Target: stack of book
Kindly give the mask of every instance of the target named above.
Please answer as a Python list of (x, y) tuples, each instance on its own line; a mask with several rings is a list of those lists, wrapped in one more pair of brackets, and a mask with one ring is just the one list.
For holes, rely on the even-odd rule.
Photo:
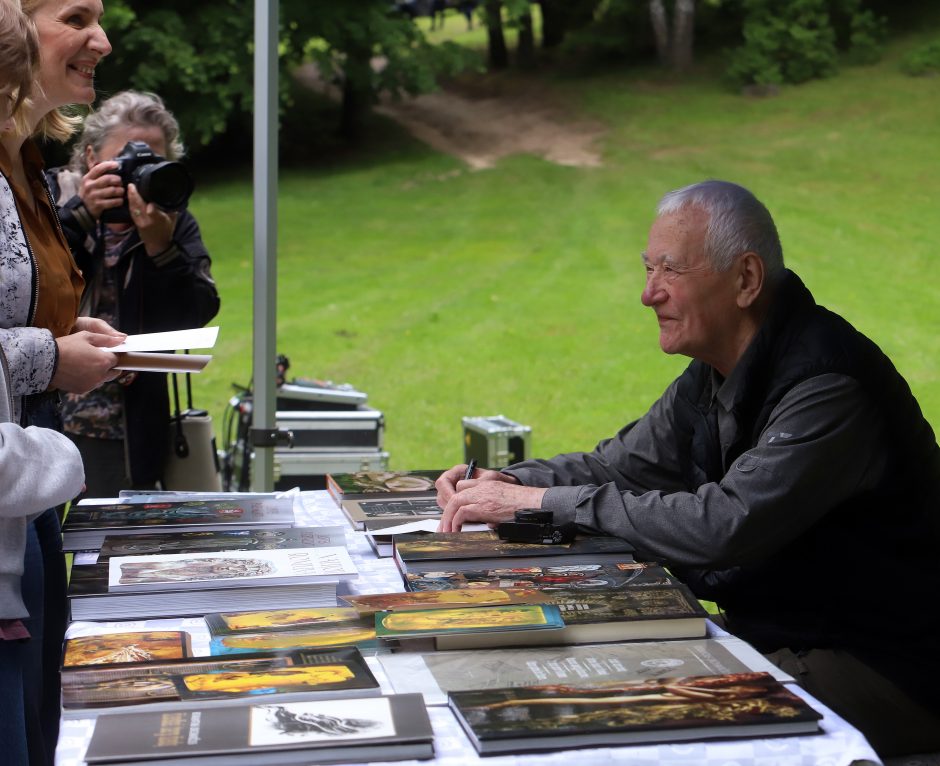
[(210, 651), (212, 655), (225, 655), (274, 650), (287, 650), (305, 647), (343, 646), (354, 645), (364, 649), (374, 649), (377, 645), (374, 617), (364, 617), (354, 608), (324, 607), (207, 614), (205, 618), (211, 636)]
[(623, 583), (618, 587), (578, 587), (479, 588), (341, 597), (363, 614), (375, 614), (377, 637), (387, 640), (396, 639), (401, 648), (422, 648), (413, 640), (421, 637), (433, 639), (433, 646), (439, 650), (507, 646), (521, 644), (532, 646), (703, 637), (706, 633), (706, 612), (686, 587), (675, 581), (656, 564), (629, 564), (638, 574), (632, 583)]
[(337, 585), (358, 575), (346, 549), (342, 527), (294, 528), (293, 498), (240, 495), (230, 500), (170, 494), (156, 496), (136, 495), (119, 504), (80, 504), (70, 511), (63, 526), (69, 550), (92, 545), (98, 550), (77, 554), (78, 565), (73, 566), (68, 592), (72, 618), (118, 620), (201, 615), (222, 609), (230, 611), (336, 605)]
[(326, 476), (327, 489), (334, 501), (343, 511), (353, 528), (377, 530), (383, 527), (424, 518), (439, 519), (443, 511), (437, 506), (434, 483), (444, 470), (412, 470), (408, 471), (363, 471), (352, 473), (333, 473)]
[[(215, 706), (236, 704), (247, 697), (262, 695), (269, 701), (374, 696), (380, 693), (378, 683), (356, 648), (299, 649), (291, 652), (259, 652), (233, 657), (161, 657), (161, 647), (154, 645), (160, 638), (143, 633), (99, 636), (80, 647), (75, 645), (75, 639), (68, 640), (70, 653), (62, 670), (62, 703), (64, 718), (85, 718), (108, 714), (154, 710), (200, 709), (210, 699)], [(124, 658), (120, 645), (123, 640), (136, 647), (138, 659), (120, 662), (105, 662), (101, 660)]]
[(69, 588), (70, 609), (73, 619), (103, 619), (118, 620), (173, 616), (203, 615), (214, 610), (238, 611), (269, 607), (285, 609), (301, 606), (325, 606), (335, 604), (337, 583), (357, 577), (357, 571), (345, 547), (336, 547), (276, 550), (225, 551), (128, 556), (113, 556), (94, 565), (74, 567)]
[(512, 542), (500, 539), (494, 531), (395, 535), (393, 558), (406, 580), (408, 575), (447, 570), (456, 571), (498, 568), (506, 569), (523, 568), (535, 563), (541, 566), (563, 566), (576, 562), (580, 565), (632, 562), (634, 549), (628, 542), (612, 537), (580, 537), (570, 543), (554, 544), (535, 544)]
[[(189, 634), (181, 630), (142, 630), (68, 639), (62, 671), (64, 717), (98, 719), (85, 759), (90, 766), (151, 762), (165, 766), (253, 766), (425, 759), (435, 754), (427, 705), (448, 705), (480, 755), (650, 742), (813, 733), (821, 717), (780, 683), (791, 680), (738, 639), (706, 639), (706, 613), (689, 590), (658, 564), (634, 561), (631, 545), (610, 537), (583, 537), (561, 545), (510, 544), (491, 531), (394, 535), (393, 556), (407, 591), (356, 596), (336, 591), (339, 583), (357, 576), (340, 527), (293, 528), (293, 514), (270, 498), (142, 495), (116, 505), (79, 506), (65, 526), (70, 549), (97, 548), (73, 571), (69, 594), (73, 618), (125, 620), (167, 616), (205, 616), (211, 655), (194, 658)], [(329, 490), (354, 527), (364, 528), (441, 514), (436, 506), (423, 512), (400, 503), (433, 502), (437, 470), (330, 475)], [(374, 654), (372, 670), (380, 666), (394, 693), (385, 696), (362, 653)]]
[(157, 502), (144, 502), (131, 498), (119, 504), (80, 503), (69, 510), (62, 527), (63, 551), (78, 551), (100, 549), (106, 535), (137, 535), (155, 531), (172, 532), (189, 530), (216, 531), (231, 529), (271, 530), (289, 528), (294, 525), (293, 498), (276, 499), (272, 498), (252, 499), (244, 497), (230, 500), (202, 499), (189, 500), (173, 497)]
[[(523, 642), (532, 645), (697, 637), (705, 636), (705, 611), (688, 589), (657, 564), (633, 561), (631, 545), (611, 537), (585, 537), (568, 544), (549, 545), (513, 543), (500, 540), (494, 532), (396, 536), (394, 557), (409, 591), (417, 593), (467, 591), (470, 603), (458, 604), (459, 597), (437, 597), (429, 608), (478, 606), (495, 596), (476, 595), (494, 589), (512, 602), (557, 606), (564, 626), (509, 635), (502, 631), (463, 631), (453, 628), (435, 637), (435, 646), (444, 649), (497, 646)], [(402, 617), (392, 617), (386, 622), (401, 623)], [(443, 626), (443, 614), (432, 618)]]

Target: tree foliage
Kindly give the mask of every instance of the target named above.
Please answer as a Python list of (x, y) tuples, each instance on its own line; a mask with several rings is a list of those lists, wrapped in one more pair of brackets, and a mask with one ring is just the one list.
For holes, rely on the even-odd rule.
[(743, 45), (733, 51), (728, 73), (733, 81), (741, 85), (774, 85), (784, 83), (798, 83), (831, 75), (836, 71), (839, 61), (838, 29), (843, 27), (849, 30), (842, 47), (847, 49), (846, 60), (850, 63), (874, 63), (880, 56), (885, 34), (885, 20), (863, 7), (861, 0), (744, 0)]
[[(100, 84), (104, 95), (130, 87), (154, 91), (163, 96), (180, 121), (189, 142), (205, 145), (238, 120), (247, 120), (253, 109), (253, 51), (254, 21), (252, 7), (243, 0), (203, 0), (197, 4), (180, 0), (108, 0), (105, 23), (114, 51), (102, 67)], [(387, 0), (358, 0), (353, 4), (326, 0), (281, 0), (279, 30), (280, 104), (288, 107), (289, 75), (307, 55), (314, 59), (324, 77), (341, 85), (344, 96), (343, 128), (354, 133), (355, 124), (381, 91), (418, 93), (432, 89), (439, 75), (467, 66), (469, 58), (455, 45), (430, 46), (413, 21), (394, 12)]]
[(936, 39), (919, 46), (911, 51), (902, 59), (900, 67), (903, 72), (911, 76), (935, 76), (940, 75), (940, 39)]

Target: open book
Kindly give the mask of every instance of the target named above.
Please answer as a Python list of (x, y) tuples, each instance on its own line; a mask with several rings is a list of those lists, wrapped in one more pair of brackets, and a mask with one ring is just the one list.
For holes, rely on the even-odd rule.
[(143, 371), (191, 373), (202, 371), (211, 359), (211, 355), (177, 354), (172, 351), (214, 347), (218, 334), (218, 326), (188, 330), (129, 335), (123, 344), (107, 349), (117, 354), (118, 362), (113, 369), (128, 371)]

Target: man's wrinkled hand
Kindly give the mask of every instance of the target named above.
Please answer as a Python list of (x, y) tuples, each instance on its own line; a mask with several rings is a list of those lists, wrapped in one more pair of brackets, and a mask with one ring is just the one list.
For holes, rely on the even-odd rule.
[(503, 474), (498, 474), (505, 479), (495, 480), (484, 478), (457, 481), (456, 491), (442, 508), (443, 512), (439, 532), (459, 532), (465, 522), (479, 522), (495, 525), (501, 522), (513, 520), (516, 510), (535, 508), (539, 508), (546, 488), (521, 486), (513, 478)]

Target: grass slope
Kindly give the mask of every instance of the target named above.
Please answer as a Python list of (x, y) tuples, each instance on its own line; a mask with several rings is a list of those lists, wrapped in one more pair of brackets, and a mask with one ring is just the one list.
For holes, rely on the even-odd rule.
[[(712, 176), (747, 185), (766, 203), (778, 222), (788, 264), (801, 275), (820, 302), (842, 314), (880, 344), (906, 376), (933, 426), (940, 425), (940, 283), (935, 266), (940, 245), (937, 201), (940, 197), (940, 79), (908, 79), (897, 70), (898, 57), (913, 41), (897, 43), (878, 66), (845, 70), (833, 79), (785, 89), (773, 99), (747, 99), (726, 91), (705, 70), (680, 83), (652, 70), (553, 79), (553, 90), (569, 109), (609, 125), (602, 168), (576, 169), (521, 156), (502, 161), (495, 169), (470, 173), (455, 160), (418, 145), (389, 123), (372, 124), (381, 146), (360, 157), (326, 157), (312, 167), (282, 168), (279, 201), (277, 349), (291, 358), (291, 375), (347, 381), (368, 392), (371, 404), (386, 413), (386, 445), (395, 468), (447, 466), (462, 459), (460, 416), (502, 414), (532, 427), (535, 455), (587, 448), (640, 415), (688, 361), (660, 353), (653, 314), (638, 302), (644, 276), (639, 259), (657, 200), (665, 190)], [(203, 184), (192, 202), (210, 250), (222, 298), (221, 333), (213, 363), (196, 381), (197, 404), (210, 407), (218, 422), (234, 382), (248, 383), (251, 361), (252, 232), (250, 179)]]

